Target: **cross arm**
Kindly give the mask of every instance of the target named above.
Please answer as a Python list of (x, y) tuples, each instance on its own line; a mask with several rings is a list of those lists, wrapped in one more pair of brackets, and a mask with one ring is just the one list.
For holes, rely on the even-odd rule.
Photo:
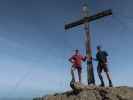
[(92, 16), (86, 17), (84, 17), (84, 18), (77, 21), (66, 24), (65, 23), (65, 28), (64, 26), (65, 30), (66, 30), (80, 25), (86, 23), (84, 22), (88, 22), (96, 20), (102, 18), (106, 16), (112, 15), (112, 10), (110, 9), (108, 10), (106, 10), (102, 12), (100, 12)]

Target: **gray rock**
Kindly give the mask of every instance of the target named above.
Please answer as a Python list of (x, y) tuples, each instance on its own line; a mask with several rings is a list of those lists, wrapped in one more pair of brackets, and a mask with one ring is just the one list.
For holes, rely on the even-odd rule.
[(82, 84), (76, 83), (74, 83), (74, 89), (71, 91), (69, 91), (62, 93), (57, 94), (57, 93), (53, 95), (50, 95), (38, 98), (34, 98), (33, 100), (133, 100), (133, 88), (127, 87), (115, 87), (109, 88), (111, 87), (107, 87), (103, 88), (105, 87), (90, 86), (86, 86)]

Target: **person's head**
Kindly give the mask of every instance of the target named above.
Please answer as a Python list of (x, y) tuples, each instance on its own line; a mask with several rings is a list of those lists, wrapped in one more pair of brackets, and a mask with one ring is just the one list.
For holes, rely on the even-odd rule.
[(75, 51), (75, 54), (79, 54), (79, 50), (77, 48)]
[(99, 44), (97, 47), (97, 51), (101, 51), (101, 46)]

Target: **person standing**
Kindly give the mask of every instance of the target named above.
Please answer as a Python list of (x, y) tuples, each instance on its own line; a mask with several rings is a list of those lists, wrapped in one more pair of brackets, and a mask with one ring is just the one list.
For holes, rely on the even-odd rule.
[(80, 54), (78, 49), (76, 49), (75, 52), (74, 56), (73, 54), (72, 57), (69, 58), (69, 60), (72, 64), (71, 70), (72, 80), (74, 83), (75, 81), (74, 71), (77, 70), (78, 74), (79, 81), (81, 84), (82, 77), (81, 79), (82, 67), (82, 61), (86, 61), (86, 55), (85, 57)]
[(103, 70), (105, 72), (109, 82), (109, 86), (112, 87), (113, 86), (109, 72), (107, 61), (107, 59), (108, 53), (106, 51), (102, 50), (101, 51), (101, 46), (97, 46), (97, 50), (96, 59), (93, 60), (98, 61), (97, 71), (98, 73), (99, 78), (101, 82), (101, 85), (99, 85), (104, 87), (105, 86), (102, 75), (101, 74)]

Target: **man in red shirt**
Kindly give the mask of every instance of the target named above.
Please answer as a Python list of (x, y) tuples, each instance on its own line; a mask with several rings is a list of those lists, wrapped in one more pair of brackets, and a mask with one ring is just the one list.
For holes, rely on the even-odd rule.
[(72, 80), (73, 81), (75, 82), (75, 79), (74, 72), (77, 68), (79, 81), (81, 84), (81, 79), (82, 65), (82, 61), (85, 61), (86, 60), (86, 56), (84, 57), (79, 53), (79, 49), (78, 51), (76, 48), (75, 53), (69, 60), (72, 64), (71, 70)]

